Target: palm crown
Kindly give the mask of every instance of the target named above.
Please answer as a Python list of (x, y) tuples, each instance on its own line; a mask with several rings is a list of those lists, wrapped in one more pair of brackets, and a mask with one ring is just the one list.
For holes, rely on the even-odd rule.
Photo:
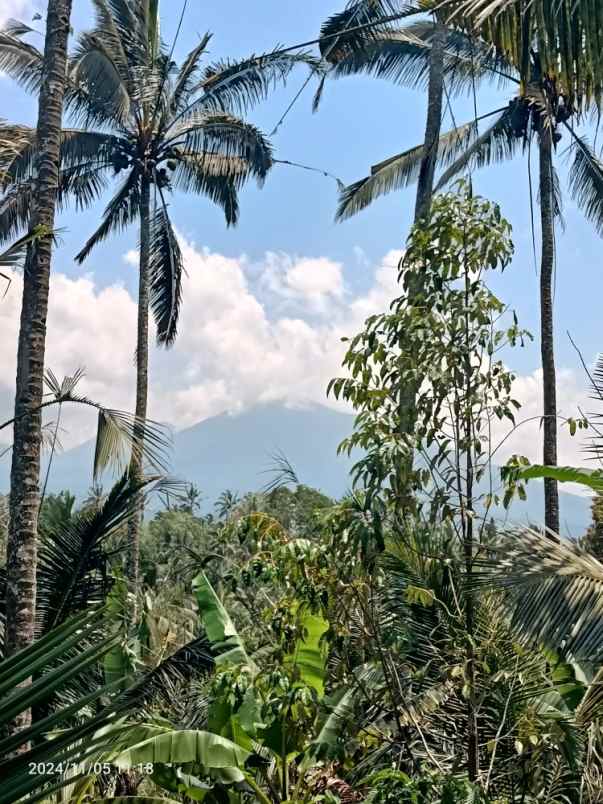
[[(107, 206), (101, 223), (76, 258), (81, 262), (102, 239), (134, 222), (141, 213), (145, 186), (152, 189), (149, 255), (151, 305), (156, 319), (159, 342), (169, 346), (175, 339), (181, 290), (182, 259), (168, 212), (166, 196), (172, 189), (204, 195), (223, 209), (228, 226), (236, 223), (238, 216), (237, 192), (250, 177), (262, 183), (273, 163), (271, 145), (258, 129), (238, 116), (262, 97), (298, 63), (314, 64), (305, 54), (283, 54), (278, 51), (237, 62), (220, 61), (201, 67), (211, 37), (207, 33), (178, 67), (160, 41), (157, 4), (135, 0), (94, 0), (96, 19), (94, 28), (80, 36), (68, 66), (66, 108), (77, 128), (65, 129), (62, 134), (60, 203), (72, 198), (79, 207), (88, 205), (107, 188), (112, 178), (121, 178), (121, 184)], [(0, 128), (0, 186), (5, 193), (0, 205), (0, 237), (8, 238), (27, 226), (32, 193), (37, 148), (34, 129), (6, 124)], [(10, 23), (0, 35), (0, 67), (32, 92), (40, 88), (43, 54), (24, 39), (31, 29), (20, 23)]]
[[(547, 11), (545, 5), (534, 3), (534, 14), (525, 21), (519, 3), (500, 0), (500, 16), (478, 18), (479, 28), (475, 29), (476, 19), (466, 17), (467, 12), (483, 10), (478, 0), (434, 4), (447, 22), (444, 62), (446, 94), (472, 91), (483, 81), (496, 82), (501, 88), (513, 87), (515, 96), (506, 106), (481, 117), (495, 120), (480, 133), (476, 119), (440, 135), (437, 156), (438, 166), (445, 169), (439, 180), (440, 188), (468, 167), (481, 167), (515, 156), (543, 126), (552, 126), (556, 142), (562, 128), (569, 132), (574, 160), (569, 175), (570, 193), (598, 230), (603, 232), (603, 165), (585, 139), (577, 134), (572, 121), (580, 120), (588, 111), (599, 108), (603, 90), (601, 75), (593, 59), (598, 33), (591, 25), (589, 29), (581, 12), (560, 19), (567, 2)], [(329, 77), (338, 78), (363, 73), (409, 87), (425, 86), (428, 76), (433, 24), (427, 19), (413, 20), (402, 25), (381, 25), (371, 31), (347, 36), (345, 29), (354, 11), (360, 9), (364, 18), (376, 21), (392, 8), (360, 0), (325, 22), (320, 35), (331, 38), (339, 29), (344, 32), (331, 50), (326, 38), (323, 52), (330, 62)], [(417, 181), (424, 146), (420, 144), (373, 165), (370, 174), (345, 188), (340, 195), (337, 219), (345, 220), (370, 205), (376, 198)], [(408, 9), (409, 16), (430, 5), (421, 3)], [(523, 19), (527, 30), (520, 30)]]

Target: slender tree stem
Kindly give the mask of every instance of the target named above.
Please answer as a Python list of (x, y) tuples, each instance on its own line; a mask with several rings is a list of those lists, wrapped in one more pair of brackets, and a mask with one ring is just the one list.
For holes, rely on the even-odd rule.
[(57, 418), (54, 429), (50, 454), (40, 500), (40, 506), (43, 505), (51, 472), (53, 460), (55, 455), (61, 419), (62, 407), (61, 401), (58, 404)]
[[(430, 56), (427, 117), (424, 142), (417, 188), (415, 211), (415, 224), (429, 215), (433, 195), (434, 179), (441, 128), (444, 90), (444, 58), (446, 38), (446, 27), (435, 19), (434, 24), (435, 28)], [(414, 455), (412, 449), (406, 458), (400, 462), (396, 478), (399, 513), (403, 515), (406, 511), (413, 510), (411, 479), (414, 460)], [(416, 417), (416, 398), (419, 382), (408, 385), (401, 389), (399, 405), (400, 432), (403, 437), (413, 433)], [(419, 279), (408, 288), (408, 305), (420, 303), (421, 289)]]
[[(468, 741), (467, 750), (468, 758), (467, 769), (469, 780), (475, 783), (479, 776), (479, 741), (478, 726), (475, 702), (475, 660), (473, 643), (475, 626), (475, 605), (474, 596), (471, 586), (472, 579), (474, 534), (473, 530), (474, 514), (473, 486), (474, 482), (473, 445), (473, 409), (472, 404), (473, 388), (472, 383), (471, 344), (469, 317), (468, 311), (465, 317), (465, 346), (464, 353), (465, 394), (464, 432), (463, 437), (466, 444), (465, 465), (465, 500), (463, 508), (463, 528), (465, 569), (467, 589), (465, 597), (465, 622), (467, 634), (467, 673), (469, 692), (467, 700)], [(471, 278), (465, 259), (465, 309), (469, 311)], [(459, 477), (458, 482), (460, 488), (463, 479)]]
[[(554, 209), (553, 205), (554, 193), (552, 151), (552, 128), (543, 118), (541, 125), (539, 141), (540, 163), (540, 197), (542, 241), (540, 288), (541, 326), (541, 352), (543, 375), (543, 464), (553, 466), (557, 466), (557, 427), (556, 374), (554, 351), (554, 321), (552, 287), (555, 252), (554, 225)], [(557, 481), (547, 478), (544, 482), (545, 504), (545, 526), (555, 533), (559, 533), (559, 502)]]
[[(136, 362), (137, 375), (136, 384), (136, 422), (145, 421), (147, 416), (148, 381), (149, 327), (150, 258), (151, 218), (151, 196), (149, 179), (145, 174), (141, 181), (140, 222), (140, 257)], [(129, 543), (127, 573), (134, 593), (138, 593), (139, 583), (140, 534), (144, 512), (142, 493), (129, 521), (128, 528)], [(142, 426), (134, 436), (130, 469), (132, 479), (136, 482), (140, 481), (143, 473), (142, 458), (144, 439), (144, 432)]]
[(263, 804), (272, 804), (272, 803), (269, 797), (265, 795), (265, 794), (255, 780), (251, 775), (252, 774), (246, 773), (246, 781), (253, 790), (255, 795), (259, 801)]
[(415, 223), (429, 215), (433, 193), (434, 179), (441, 128), (444, 87), (444, 59), (446, 39), (446, 27), (440, 22), (434, 21), (435, 28), (430, 55), (430, 63), (427, 116), (423, 151), (418, 180), (415, 210)]

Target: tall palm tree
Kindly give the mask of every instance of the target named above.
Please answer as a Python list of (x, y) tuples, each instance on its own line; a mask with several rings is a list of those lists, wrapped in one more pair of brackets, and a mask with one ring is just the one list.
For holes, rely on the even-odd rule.
[[(82, 34), (68, 65), (68, 110), (82, 128), (65, 130), (62, 141), (62, 198), (72, 195), (81, 207), (96, 199), (112, 178), (124, 176), (119, 189), (108, 204), (102, 221), (76, 258), (81, 263), (102, 240), (138, 220), (140, 229), (140, 252), (136, 365), (136, 417), (141, 423), (147, 418), (149, 307), (155, 316), (158, 343), (169, 347), (176, 338), (181, 297), (182, 257), (168, 211), (168, 196), (174, 189), (206, 196), (223, 209), (228, 226), (238, 220), (237, 192), (250, 177), (262, 183), (273, 163), (271, 146), (259, 130), (236, 115), (266, 95), (276, 80), (284, 81), (296, 63), (314, 63), (304, 53), (284, 54), (279, 51), (237, 62), (220, 61), (200, 69), (211, 35), (205, 35), (178, 68), (159, 39), (159, 4), (137, 0), (94, 0), (96, 19), (94, 29)], [(0, 234), (12, 232), (22, 224), (22, 205), (30, 192), (33, 160), (38, 148), (35, 133), (23, 127), (5, 127), (13, 143), (4, 178), (5, 204), (0, 206)], [(27, 87), (36, 87), (40, 55), (22, 38), (27, 29), (14, 27), (0, 37), (0, 66)], [(133, 585), (137, 587), (141, 510), (131, 520), (129, 572)], [(133, 449), (131, 467), (134, 477), (142, 474), (141, 449)]]
[[(482, 77), (486, 63), (494, 70), (497, 66), (496, 59), (482, 49), (479, 59), (469, 58), (447, 28), (437, 2), (430, 0), (417, 0), (413, 5), (390, 0), (352, 0), (344, 10), (326, 21), (321, 30), (323, 57), (331, 64), (327, 75), (333, 78), (364, 72), (379, 77), (388, 78), (407, 86), (427, 85), (427, 109), (424, 142), (414, 153), (413, 171), (417, 181), (414, 218), (415, 224), (429, 216), (434, 189), (434, 180), (441, 129), (444, 100), (445, 78), (451, 75), (461, 86)], [(414, 426), (417, 388), (408, 386), (400, 390), (399, 411), (400, 431), (403, 436), (412, 433)], [(412, 453), (397, 469), (401, 513), (412, 507), (411, 480), (413, 458)], [(409, 17), (423, 14), (419, 21), (395, 25), (386, 21), (393, 12)], [(375, 27), (357, 32), (354, 28), (376, 22)], [(433, 21), (425, 20), (424, 13), (432, 11)], [(319, 102), (324, 84), (324, 78), (315, 103)], [(410, 300), (415, 296), (411, 289)]]
[[(541, 353), (543, 373), (543, 462), (547, 465), (557, 465), (556, 384), (552, 285), (555, 257), (554, 211), (555, 207), (555, 177), (552, 152), (559, 136), (555, 129), (560, 120), (559, 101), (561, 97), (561, 120), (564, 124), (582, 111), (585, 105), (594, 105), (600, 113), (603, 76), (600, 60), (601, 44), (600, 26), (596, 23), (598, 12), (597, 5), (583, 0), (562, 0), (556, 3), (540, 0), (528, 3), (523, 0), (451, 0), (445, 13), (465, 19), (470, 19), (473, 30), (491, 42), (499, 52), (511, 53), (521, 78), (521, 94), (537, 106), (536, 123), (538, 134), (540, 212), (542, 237), (540, 287), (541, 317)], [(548, 528), (559, 532), (559, 502), (556, 482), (551, 478), (545, 478), (545, 521)], [(573, 172), (572, 182), (577, 196), (585, 192), (585, 185), (576, 186), (574, 177), (582, 170)], [(577, 141), (580, 163), (584, 162), (585, 154)], [(593, 204), (592, 187), (587, 192)], [(594, 163), (595, 175), (599, 171)]]
[[(574, 160), (570, 174), (570, 192), (590, 220), (603, 232), (603, 166), (584, 138), (577, 135), (572, 124), (588, 107), (598, 106), (603, 88), (603, 73), (596, 71), (592, 55), (594, 33), (585, 29), (580, 19), (572, 17), (569, 0), (565, 5), (565, 26), (571, 32), (563, 39), (554, 32), (559, 18), (544, 6), (539, 9), (540, 17), (523, 15), (516, 8), (516, 19), (500, 32), (494, 23), (465, 34), (459, 14), (448, 22), (444, 52), (444, 76), (448, 93), (476, 85), (485, 77), (517, 86), (517, 96), (507, 106), (481, 118), (496, 115), (494, 123), (480, 134), (476, 119), (440, 136), (437, 148), (437, 163), (446, 169), (437, 186), (441, 186), (467, 168), (478, 167), (515, 156), (520, 148), (527, 149), (533, 138), (538, 140), (540, 162), (539, 179), (542, 239), (540, 290), (541, 306), (541, 352), (543, 371), (544, 464), (555, 465), (557, 460), (556, 391), (553, 327), (552, 283), (554, 260), (554, 219), (560, 208), (553, 158), (562, 125), (570, 134)], [(430, 24), (420, 21), (398, 29), (380, 32), (337, 63), (331, 72), (333, 78), (362, 72), (391, 79), (403, 85), (425, 82), (434, 38)], [(374, 165), (369, 176), (347, 187), (341, 194), (337, 217), (341, 221), (370, 205), (377, 197), (415, 182), (422, 173), (423, 144)], [(557, 483), (550, 478), (545, 481), (546, 526), (557, 533), (559, 526)], [(557, 65), (556, 78), (551, 78), (553, 64)], [(463, 10), (470, 2), (458, 4)], [(562, 46), (568, 36), (572, 42)]]
[[(40, 458), (42, 438), (42, 421), (40, 411), (43, 396), (46, 325), (54, 224), (59, 178), (61, 130), (72, 0), (49, 0), (47, 13), (45, 45), (39, 61), (39, 101), (36, 139), (39, 144), (32, 167), (34, 193), (32, 206), (27, 223), (30, 229), (42, 234), (31, 243), (24, 273), (22, 310), (19, 331), (15, 407), (14, 443), (12, 454), (10, 507), (10, 523), (7, 548), (6, 621), (5, 649), (8, 655), (26, 647), (34, 641), (36, 594), (36, 539), (39, 496)], [(27, 728), (31, 717), (29, 708), (17, 715), (14, 725), (18, 731)]]

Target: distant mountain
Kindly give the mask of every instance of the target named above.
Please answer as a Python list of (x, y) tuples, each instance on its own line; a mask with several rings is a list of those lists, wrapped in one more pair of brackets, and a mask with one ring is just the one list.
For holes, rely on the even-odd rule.
[[(226, 488), (241, 493), (260, 489), (272, 478), (268, 471), (274, 464), (273, 456), (277, 451), (286, 456), (301, 482), (319, 489), (324, 493), (335, 498), (342, 496), (350, 486), (349, 472), (355, 459), (337, 455), (337, 446), (352, 430), (354, 417), (319, 405), (303, 408), (290, 408), (280, 404), (265, 404), (237, 414), (224, 414), (204, 420), (189, 428), (175, 433), (172, 474), (193, 483), (202, 490), (207, 511)], [(78, 447), (56, 456), (49, 483), (49, 492), (70, 489), (79, 499), (85, 495), (92, 481), (93, 442), (87, 442)], [(588, 498), (562, 492), (560, 496), (563, 533), (576, 536), (584, 532), (590, 520), (590, 503)], [(532, 481), (527, 502), (514, 502), (508, 518), (511, 523), (530, 522), (537, 523), (543, 520), (542, 486)], [(6, 459), (0, 463), (0, 489), (8, 489), (9, 463)], [(105, 487), (111, 486), (111, 478), (104, 478)]]
[[(353, 461), (337, 454), (337, 446), (352, 430), (354, 417), (319, 405), (306, 408), (290, 408), (277, 404), (266, 404), (238, 414), (223, 414), (202, 421), (191, 427), (174, 433), (171, 474), (194, 484), (200, 488), (207, 503), (211, 506), (225, 488), (241, 493), (259, 489), (272, 479), (269, 471), (274, 465), (274, 454), (278, 452), (286, 456), (302, 482), (315, 487), (332, 497), (341, 497), (349, 486), (348, 475)], [(69, 488), (78, 497), (85, 495), (92, 481), (91, 474), (94, 450), (93, 440), (55, 456), (48, 486), (50, 492)], [(0, 462), (0, 489), (7, 489), (9, 480), (9, 461)], [(103, 478), (104, 486), (111, 485), (111, 477)]]

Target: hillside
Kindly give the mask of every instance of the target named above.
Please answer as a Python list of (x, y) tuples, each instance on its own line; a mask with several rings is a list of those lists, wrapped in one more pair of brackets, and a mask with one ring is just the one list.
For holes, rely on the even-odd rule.
[[(174, 476), (193, 483), (202, 490), (204, 507), (208, 511), (221, 492), (227, 488), (240, 493), (261, 489), (270, 479), (270, 469), (274, 464), (273, 455), (277, 451), (285, 455), (295, 470), (300, 482), (310, 485), (333, 497), (342, 496), (349, 487), (349, 471), (354, 461), (337, 454), (337, 446), (352, 429), (354, 417), (322, 406), (303, 408), (289, 408), (279, 404), (268, 404), (237, 414), (223, 414), (204, 420), (189, 428), (175, 432), (171, 470)], [(56, 457), (49, 484), (50, 492), (68, 488), (79, 497), (84, 496), (91, 483), (93, 443), (89, 442)], [(563, 534), (578, 535), (584, 531), (590, 519), (589, 502), (587, 498), (561, 492), (561, 519)], [(510, 522), (543, 521), (543, 507), (541, 485), (533, 482), (529, 488), (530, 493), (527, 503), (515, 502), (508, 518)], [(9, 462), (5, 459), (0, 465), (0, 485), (5, 491), (8, 487)], [(102, 479), (105, 486), (111, 485), (111, 477)]]

